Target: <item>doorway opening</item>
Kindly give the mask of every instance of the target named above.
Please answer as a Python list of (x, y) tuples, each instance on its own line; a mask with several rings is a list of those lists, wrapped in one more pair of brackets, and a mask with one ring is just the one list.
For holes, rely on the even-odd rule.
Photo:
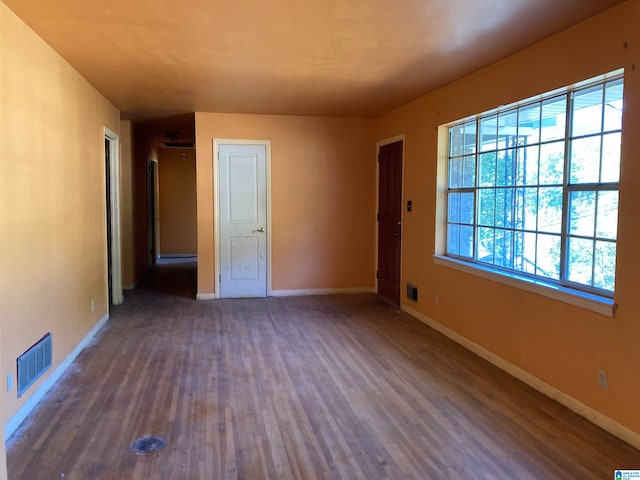
[(147, 165), (147, 213), (148, 219), (147, 223), (148, 227), (147, 235), (148, 251), (148, 267), (152, 268), (156, 266), (157, 262), (159, 248), (159, 235), (157, 234), (159, 210), (158, 207), (158, 170), (157, 163), (154, 159), (149, 159)]

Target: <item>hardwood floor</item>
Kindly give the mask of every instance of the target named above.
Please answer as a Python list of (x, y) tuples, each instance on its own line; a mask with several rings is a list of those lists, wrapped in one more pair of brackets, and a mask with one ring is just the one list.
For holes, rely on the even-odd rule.
[[(136, 292), (127, 293), (124, 305), (113, 308), (111, 320), (8, 442), (9, 479), (343, 479), (608, 479), (616, 468), (640, 468), (639, 452), (482, 360), (405, 314), (401, 314), (373, 295), (275, 298), (198, 302), (192, 300), (194, 273), (192, 266), (159, 267)], [(139, 457), (128, 451), (132, 440), (147, 434), (162, 435), (168, 442), (163, 451)]]

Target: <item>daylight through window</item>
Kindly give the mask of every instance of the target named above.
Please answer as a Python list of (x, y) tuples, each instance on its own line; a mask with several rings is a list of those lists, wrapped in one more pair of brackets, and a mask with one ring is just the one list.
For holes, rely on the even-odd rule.
[(623, 78), (617, 77), (538, 101), (504, 109), (449, 127), (446, 252), (448, 256), (487, 265), (511, 274), (533, 277), (572, 288), (611, 297), (614, 292), (623, 96)]

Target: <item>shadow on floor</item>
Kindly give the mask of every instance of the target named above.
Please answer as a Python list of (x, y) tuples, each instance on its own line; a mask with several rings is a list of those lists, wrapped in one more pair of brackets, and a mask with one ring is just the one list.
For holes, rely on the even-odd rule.
[(156, 266), (151, 268), (145, 275), (136, 287), (136, 291), (162, 294), (192, 299), (195, 299), (197, 290), (197, 262), (194, 256), (182, 259), (161, 259)]

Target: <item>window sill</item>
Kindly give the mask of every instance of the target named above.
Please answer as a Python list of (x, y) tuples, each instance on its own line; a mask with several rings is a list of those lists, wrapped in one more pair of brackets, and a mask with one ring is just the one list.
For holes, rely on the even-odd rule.
[(492, 269), (482, 265), (472, 264), (446, 256), (434, 255), (433, 260), (436, 264), (455, 269), (473, 275), (534, 293), (582, 308), (610, 317), (614, 317), (615, 305), (612, 299), (574, 290), (537, 280), (520, 277)]

